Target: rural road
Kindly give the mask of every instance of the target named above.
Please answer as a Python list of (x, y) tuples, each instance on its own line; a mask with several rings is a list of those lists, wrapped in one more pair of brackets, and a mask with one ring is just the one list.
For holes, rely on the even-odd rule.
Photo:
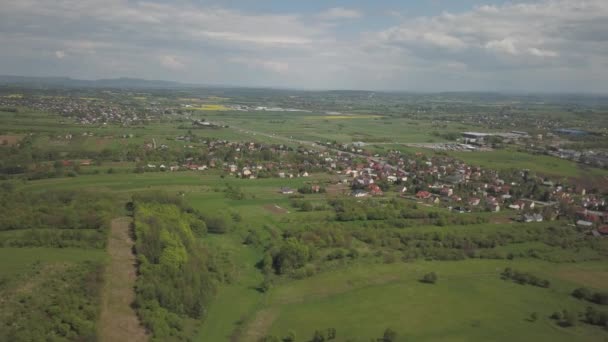
[(134, 243), (130, 235), (130, 225), (132, 220), (128, 217), (112, 219), (107, 248), (110, 259), (104, 272), (104, 286), (102, 290), (102, 300), (99, 327), (100, 340), (109, 342), (124, 341), (134, 342), (147, 341), (148, 336), (144, 328), (140, 323), (135, 311), (131, 305), (135, 300), (136, 262), (132, 249)]

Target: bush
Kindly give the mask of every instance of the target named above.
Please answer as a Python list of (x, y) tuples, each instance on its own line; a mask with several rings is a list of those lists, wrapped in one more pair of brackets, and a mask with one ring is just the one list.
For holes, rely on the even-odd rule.
[(590, 289), (583, 287), (575, 289), (572, 293), (572, 297), (573, 296), (578, 299), (590, 300), (592, 297), (592, 292)]
[(423, 283), (434, 284), (437, 282), (438, 278), (435, 272), (432, 272), (425, 274), (421, 280)]
[(393, 330), (389, 328), (387, 328), (384, 332), (381, 341), (384, 342), (393, 342), (397, 341), (397, 333)]
[(546, 288), (550, 288), (550, 282), (545, 279), (541, 279), (529, 273), (520, 272), (513, 270), (510, 268), (506, 268), (501, 274), (501, 279), (509, 279), (519, 284), (524, 285), (529, 284), (535, 286)]

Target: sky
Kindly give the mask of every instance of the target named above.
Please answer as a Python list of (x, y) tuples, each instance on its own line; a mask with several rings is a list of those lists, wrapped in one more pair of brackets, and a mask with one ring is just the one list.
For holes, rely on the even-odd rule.
[(0, 74), (31, 76), (64, 76), (82, 79), (126, 77), (177, 81), (194, 84), (326, 89), (401, 90), (423, 92), (450, 91), (500, 91), (535, 92), (608, 93), (608, 0), (349, 0), (172, 0), (0, 0)]

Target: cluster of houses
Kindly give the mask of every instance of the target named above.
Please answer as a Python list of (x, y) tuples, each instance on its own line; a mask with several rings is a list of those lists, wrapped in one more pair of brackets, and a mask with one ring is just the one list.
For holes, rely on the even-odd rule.
[(23, 106), (46, 112), (56, 113), (63, 116), (73, 118), (81, 124), (85, 125), (115, 123), (126, 125), (139, 124), (148, 122), (155, 118), (172, 111), (172, 109), (163, 107), (156, 104), (149, 104), (144, 108), (124, 104), (115, 100), (115, 96), (104, 97), (102, 93), (102, 98), (93, 98), (65, 96), (28, 96), (11, 98), (5, 97), (0, 97), (0, 106), (7, 107), (18, 107)]

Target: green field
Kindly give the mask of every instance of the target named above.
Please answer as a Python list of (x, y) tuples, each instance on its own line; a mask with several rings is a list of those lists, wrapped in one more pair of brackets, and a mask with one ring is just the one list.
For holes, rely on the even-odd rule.
[[(600, 329), (580, 329), (568, 330), (556, 327), (548, 316), (559, 309), (582, 310), (585, 305), (577, 300), (567, 298), (573, 287), (580, 285), (576, 280), (564, 281), (556, 277), (561, 271), (572, 267), (559, 267), (547, 272), (547, 263), (524, 261), (516, 262), (498, 261), (467, 261), (456, 264), (452, 262), (420, 262), (392, 265), (368, 265), (350, 270), (337, 271), (304, 280), (278, 288), (270, 294), (263, 311), (259, 311), (251, 325), (255, 327), (264, 326), (277, 336), (283, 336), (292, 329), (298, 336), (309, 337), (316, 329), (336, 328), (341, 339), (352, 339), (366, 341), (379, 335), (388, 327), (398, 331), (402, 340), (431, 341), (453, 341), (488, 340), (499, 341), (549, 339), (559, 341), (583, 340), (590, 341), (605, 339), (605, 333)], [(508, 266), (545, 275), (556, 285), (551, 290), (516, 284), (499, 279), (499, 272)], [(440, 281), (435, 285), (424, 284), (418, 281), (424, 273), (431, 270), (438, 273)], [(596, 264), (602, 277), (608, 275), (608, 267)], [(531, 312), (538, 312), (540, 319), (536, 322), (528, 322)], [(257, 322), (266, 318), (271, 322)]]
[(481, 166), (487, 168), (502, 170), (519, 169), (529, 169), (548, 176), (571, 177), (582, 178), (590, 176), (608, 176), (608, 171), (595, 168), (584, 167), (577, 163), (550, 156), (542, 155), (536, 155), (510, 150), (497, 150), (488, 152), (454, 152), (452, 155), (468, 163)]
[[(608, 291), (608, 240), (574, 228), (575, 217), (549, 217), (540, 223), (515, 222), (521, 212), (504, 208), (499, 214), (488, 211), (484, 202), (469, 213), (454, 213), (449, 197), (436, 204), (415, 199), (413, 188), (440, 190), (443, 180), (421, 172), (432, 158), (450, 156), (484, 169), (481, 180), (454, 186), (455, 194), (466, 196), (481, 196), (484, 183), (495, 181), (493, 169), (511, 175), (527, 168), (540, 176), (529, 181), (541, 186), (546, 177), (569, 186), (587, 182), (589, 192), (606, 200), (604, 185), (608, 171), (544, 155), (521, 152), (512, 146), (487, 152), (434, 152), (429, 149), (405, 147), (408, 143), (454, 142), (449, 136), (466, 130), (505, 131), (492, 123), (485, 127), (480, 121), (470, 122), (468, 110), (498, 111), (505, 103), (471, 105), (466, 102), (445, 104), (439, 95), (425, 103), (411, 102), (361, 104), (324, 99), (326, 106), (341, 112), (329, 115), (317, 105), (307, 112), (232, 111), (217, 102), (262, 105), (248, 96), (190, 94), (187, 90), (174, 94), (132, 93), (120, 98), (123, 103), (151, 106), (161, 103), (168, 113), (141, 124), (77, 124), (76, 119), (19, 107), (19, 111), (0, 111), (0, 134), (19, 138), (23, 145), (3, 147), (1, 190), (6, 209), (14, 201), (36, 209), (17, 207), (5, 217), (35, 217), (30, 228), (5, 219), (0, 234), (0, 246), (25, 246), (21, 248), (0, 248), (0, 294), (9, 301), (0, 311), (0, 322), (5, 329), (13, 316), (54, 326), (46, 340), (94, 340), (98, 287), (104, 283), (98, 267), (122, 252), (134, 258), (129, 247), (115, 252), (105, 250), (110, 219), (132, 215), (133, 227), (125, 222), (122, 232), (134, 234), (137, 265), (125, 270), (138, 274), (134, 307), (151, 336), (159, 332), (157, 340), (230, 341), (257, 342), (268, 335), (281, 338), (294, 331), (298, 341), (310, 341), (317, 330), (337, 329), (337, 341), (378, 341), (387, 327), (398, 332), (398, 341), (608, 341), (608, 330), (587, 323), (582, 314), (588, 306), (607, 313), (608, 307), (572, 297), (573, 289), (585, 286), (594, 291)], [(390, 150), (400, 150), (414, 165), (405, 196), (399, 190), (407, 183), (389, 184), (382, 179), (384, 196), (364, 199), (341, 195), (357, 188), (337, 184), (347, 167), (378, 161), (363, 154), (336, 155), (337, 147), (357, 141), (365, 142), (366, 153), (386, 156)], [(501, 279), (501, 272), (508, 267), (551, 282), (548, 288)], [(202, 171), (151, 171), (147, 164), (206, 164), (217, 160), (217, 167)], [(235, 177), (223, 167), (235, 163), (239, 168), (270, 165), (264, 177), (245, 179)], [(313, 184), (328, 187), (326, 193), (280, 194), (281, 187), (300, 188)], [(576, 314), (575, 326), (567, 327), (549, 316), (563, 310)], [(78, 206), (69, 199), (84, 193), (106, 196)], [(310, 171), (310, 177), (278, 178), (277, 171)], [(582, 122), (558, 106), (553, 119)], [(328, 167), (326, 155), (350, 160), (353, 164)], [(227, 128), (203, 128), (192, 125), (192, 119), (203, 119)], [(24, 331), (22, 335), (0, 335), (7, 340), (37, 340)], [(430, 271), (439, 275), (434, 285), (420, 281)], [(253, 141), (266, 145), (240, 145), (238, 153), (227, 153), (235, 144)], [(90, 160), (92, 165), (75, 167), (66, 161)], [(530, 111), (542, 115), (554, 107), (533, 107)], [(132, 311), (131, 303), (118, 303), (115, 310)], [(64, 248), (60, 241), (74, 243), (89, 249)], [(216, 150), (202, 140), (223, 140)], [(91, 93), (81, 95), (89, 101), (105, 101)], [(48, 248), (51, 238), (41, 242), (39, 236), (53, 237), (56, 248)], [(267, 105), (286, 106), (282, 97)], [(578, 206), (582, 197), (578, 191), (571, 202)], [(182, 110), (187, 103), (205, 110)], [(56, 297), (69, 309), (57, 310)], [(31, 299), (36, 316), (27, 316)], [(50, 203), (38, 203), (36, 198), (51, 198)], [(44, 316), (46, 307), (53, 307), (52, 315)], [(163, 148), (147, 146), (153, 140)], [(85, 310), (88, 322), (79, 321)], [(47, 247), (31, 248), (35, 242)], [(330, 148), (315, 146), (318, 141)]]

